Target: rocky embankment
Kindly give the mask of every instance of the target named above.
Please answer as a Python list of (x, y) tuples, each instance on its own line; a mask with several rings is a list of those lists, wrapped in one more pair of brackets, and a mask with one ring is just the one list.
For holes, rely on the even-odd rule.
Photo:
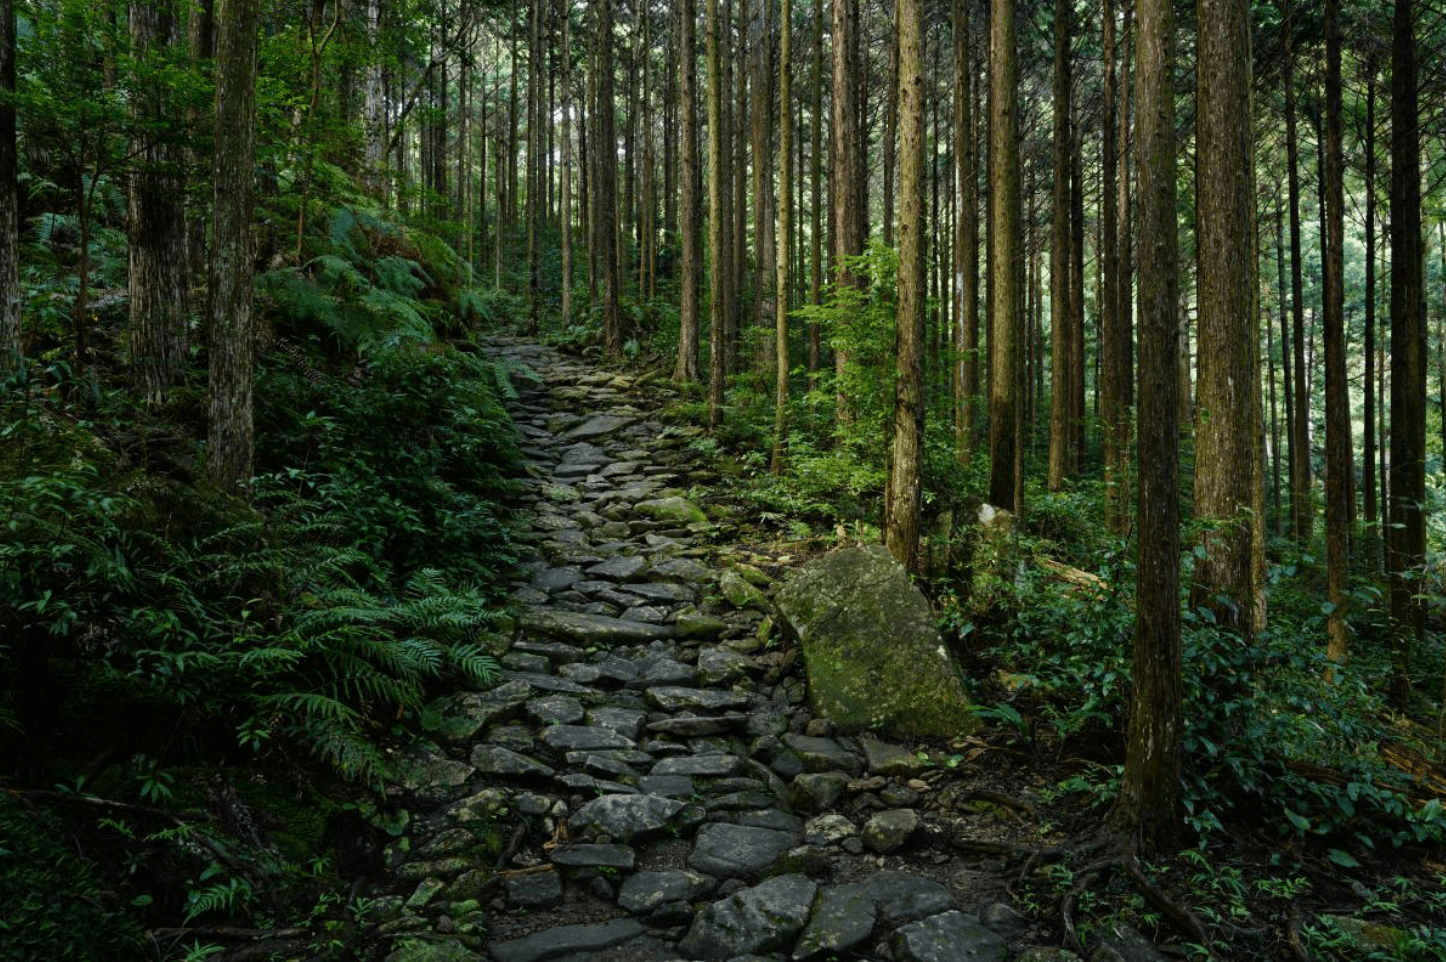
[[(397, 894), (377, 901), (378, 932), (393, 941), (389, 962), (472, 962), (866, 959), (907, 962), (1074, 959), (1011, 905), (999, 860), (1013, 838), (1040, 844), (1021, 772), (985, 773), (990, 753), (979, 746), (939, 765), (907, 743), (841, 735), (809, 710), (803, 676), (789, 646), (772, 632), (769, 566), (742, 563), (689, 492), (704, 476), (693, 469), (688, 432), (664, 427), (627, 380), (535, 345), (499, 339), (492, 349), (540, 374), (540, 384), (521, 381), (514, 413), (531, 466), (530, 515), (515, 596), (521, 607), (500, 685), (486, 692), (457, 692), (435, 702), (424, 721), (429, 739), (399, 759), (395, 797), (404, 813), (385, 855)], [(975, 791), (987, 773), (994, 787), (1015, 780), (1017, 806), (986, 801), (1003, 793)]]

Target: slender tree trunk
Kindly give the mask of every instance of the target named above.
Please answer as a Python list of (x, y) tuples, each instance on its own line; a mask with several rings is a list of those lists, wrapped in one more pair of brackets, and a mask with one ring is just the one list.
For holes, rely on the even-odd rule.
[(897, 28), (900, 165), (900, 215), (898, 227), (899, 256), (895, 354), (896, 365), (893, 437), (886, 509), (886, 543), (891, 552), (907, 570), (918, 573), (922, 500), (921, 477), (925, 408), (923, 388), (926, 287), (924, 258), (925, 138), (923, 63), (923, 14), (920, 0), (897, 0)]
[[(678, 51), (680, 138), (679, 153), (681, 287), (679, 349), (673, 376), (674, 381), (696, 381), (700, 379), (699, 360), (700, 322), (699, 309), (702, 269), (699, 220), (700, 206), (696, 87), (696, 0), (679, 0)], [(710, 152), (710, 188), (714, 178)], [(710, 59), (710, 82), (713, 67)]]
[(1071, 138), (1070, 191), (1071, 239), (1070, 245), (1071, 277), (1070, 293), (1069, 398), (1067, 461), (1070, 471), (1080, 473), (1085, 470), (1086, 402), (1085, 374), (1086, 364), (1085, 256), (1084, 177), (1082, 154), (1083, 134), (1078, 116), (1080, 105), (1074, 104)]
[(1326, 523), (1328, 599), (1332, 607), (1328, 619), (1328, 654), (1332, 661), (1343, 661), (1347, 653), (1347, 606), (1348, 538), (1352, 441), (1347, 377), (1344, 314), (1344, 215), (1340, 0), (1325, 0), (1326, 78), (1325, 207), (1325, 272), (1324, 327), (1326, 424)]
[(778, 167), (782, 194), (777, 206), (777, 237), (775, 327), (775, 406), (774, 442), (770, 467), (776, 476), (784, 472), (788, 426), (789, 372), (788, 322), (790, 289), (790, 261), (793, 208), (793, 185), (792, 48), (792, 0), (781, 0), (780, 29), (778, 118), (779, 126)]
[(215, 121), (213, 163), (213, 234), (209, 275), (210, 310), (209, 431), (207, 459), (209, 477), (222, 489), (237, 491), (248, 485), (252, 474), (253, 444), (252, 396), (254, 369), (254, 337), (252, 326), (255, 118), (259, 0), (217, 0), (218, 47), (215, 74)]
[(1311, 489), (1311, 460), (1309, 444), (1310, 394), (1306, 376), (1304, 310), (1300, 224), (1299, 150), (1297, 133), (1293, 43), (1294, 9), (1292, 0), (1284, 0), (1283, 21), (1284, 50), (1283, 81), (1285, 103), (1293, 326), (1292, 332), (1294, 405), (1292, 429), (1293, 445), (1296, 455), (1292, 462), (1292, 530), (1299, 545), (1309, 544), (1314, 517)]
[(954, 276), (952, 365), (954, 431), (956, 458), (966, 464), (972, 456), (975, 437), (975, 397), (978, 393), (976, 352), (978, 315), (978, 240), (977, 177), (973, 115), (973, 42), (970, 12), (973, 0), (954, 0), (954, 103), (955, 211)]
[[(738, 0), (738, 17), (734, 20), (732, 0), (725, 0), (724, 24), (727, 31), (732, 31), (736, 22), (737, 40), (730, 53), (725, 49), (723, 68), (726, 124), (724, 132), (725, 168), (729, 176), (725, 189), (725, 210), (732, 212), (732, 224), (727, 233), (727, 283), (725, 287), (726, 307), (725, 373), (740, 373), (740, 331), (746, 270), (747, 204), (747, 156), (748, 74), (745, 50), (747, 35), (746, 0)], [(732, 78), (737, 71), (736, 99), (730, 100), (726, 95), (733, 87)]]
[(1171, 0), (1140, 0), (1136, 51), (1137, 161), (1140, 228), (1139, 500), (1138, 507), (1139, 555), (1131, 705), (1125, 768), (1119, 794), (1108, 821), (1135, 846), (1148, 852), (1173, 849), (1183, 833), (1183, 811), (1180, 791), (1183, 730), (1183, 697), (1179, 579), (1178, 442), (1177, 264), (1174, 87), (1171, 72), (1174, 25)]
[(989, 498), (994, 505), (1015, 512), (1022, 511), (1022, 486), (1019, 397), (1021, 374), (1020, 231), (1021, 203), (1015, 13), (1013, 4), (999, 3), (991, 5), (991, 55), (990, 59), (991, 111), (989, 170), (993, 207), (991, 219), (991, 272), (994, 284), (991, 296), (990, 467)]
[(602, 316), (605, 353), (612, 356), (620, 354), (622, 346), (620, 299), (621, 273), (618, 256), (617, 195), (617, 155), (614, 122), (613, 49), (613, 0), (599, 0), (595, 6), (596, 14), (597, 74), (595, 107), (597, 139), (594, 149), (597, 177), (595, 204), (602, 290)]
[[(823, 304), (824, 247), (822, 182), (823, 178), (823, 68), (824, 0), (815, 0), (815, 29), (813, 39), (811, 170), (811, 211), (810, 302), (815, 305)], [(816, 320), (810, 320), (808, 326), (808, 352), (807, 369), (809, 373), (808, 388), (814, 390), (821, 361), (821, 337), (820, 326)]]
[[(128, 184), (128, 273), (131, 364), (136, 384), (148, 404), (159, 404), (184, 376), (188, 360), (187, 241), (180, 147), (166, 138), (151, 139), (144, 132), (132, 148), (134, 158)], [(161, 56), (180, 40), (174, 8), (164, 3), (130, 4), (129, 25), (133, 57)], [(153, 85), (133, 99), (132, 111), (142, 130), (162, 123), (171, 107), (161, 85)]]
[(1259, 364), (1254, 237), (1254, 204), (1250, 115), (1251, 54), (1248, 0), (1197, 0), (1199, 35), (1196, 178), (1198, 197), (1198, 413), (1196, 425), (1195, 517), (1205, 525), (1200, 539), (1205, 553), (1196, 562), (1191, 604), (1213, 608), (1218, 624), (1251, 637), (1264, 627), (1255, 619), (1258, 606), (1253, 553), (1259, 519), (1256, 513), (1257, 445)]
[[(838, 290), (863, 283), (845, 263), (845, 259), (863, 251), (862, 214), (857, 205), (859, 172), (857, 147), (858, 135), (856, 60), (858, 13), (858, 0), (833, 0), (832, 15), (833, 63), (830, 193), (834, 231), (832, 258)], [(842, 423), (852, 421), (852, 400), (844, 395), (841, 388), (837, 416)], [(837, 372), (842, 380), (849, 361), (847, 352), (836, 347), (834, 353)]]
[(527, 221), (528, 318), (527, 333), (534, 335), (538, 332), (541, 309), (540, 238), (543, 216), (542, 122), (543, 104), (541, 17), (544, 4), (535, 1), (530, 4), (529, 27), (529, 73), (527, 131), (528, 141), (527, 194), (526, 205)]
[(562, 157), (560, 193), (561, 297), (560, 312), (562, 325), (565, 330), (571, 324), (573, 271), (572, 226), (573, 193), (572, 180), (573, 159), (571, 138), (572, 120), (572, 69), (571, 36), (572, 0), (562, 0), (562, 47), (560, 52), (562, 63), (562, 110), (560, 134)]
[(723, 107), (722, 44), (720, 36), (719, 0), (707, 0), (705, 16), (708, 81), (707, 100), (708, 124), (709, 255), (710, 265), (710, 349), (709, 424), (716, 429), (723, 421), (726, 329), (727, 243), (726, 221), (731, 216), (724, 203), (726, 172), (723, 168)]
[(1411, 650), (1420, 643), (1424, 632), (1425, 609), (1418, 578), (1425, 561), (1425, 474), (1426, 322), (1419, 158), (1420, 146), (1416, 41), (1413, 20), (1415, 5), (1411, 0), (1397, 0), (1393, 20), (1391, 107), (1391, 374), (1388, 560), (1394, 672), (1391, 688), (1395, 703), (1402, 704), (1410, 688), (1406, 667)]
[(1104, 448), (1104, 468), (1106, 484), (1106, 522), (1114, 533), (1123, 535), (1129, 527), (1127, 479), (1129, 428), (1127, 383), (1130, 375), (1130, 332), (1120, 309), (1122, 284), (1118, 233), (1113, 229), (1119, 219), (1119, 203), (1116, 173), (1120, 147), (1116, 137), (1117, 112), (1115, 71), (1117, 52), (1114, 5), (1112, 0), (1105, 0), (1103, 35), (1105, 66), (1102, 129), (1102, 228), (1103, 294), (1100, 313), (1100, 338), (1101, 378), (1098, 389)]
[(18, 253), (17, 131), (15, 107), (7, 97), (16, 90), (16, 20), (11, 0), (0, 0), (0, 377), (19, 366), (22, 349), (20, 335), (21, 300)]
[(753, 198), (755, 253), (753, 325), (758, 331), (757, 371), (766, 372), (776, 365), (775, 339), (763, 336), (763, 331), (775, 326), (778, 298), (786, 298), (786, 293), (774, 289), (778, 246), (786, 249), (787, 238), (776, 234), (772, 138), (773, 124), (778, 116), (773, 109), (773, 47), (772, 0), (760, 0), (752, 17), (750, 52), (752, 76), (752, 108), (750, 120), (753, 159)]
[(1123, 395), (1126, 416), (1125, 431), (1119, 471), (1128, 513), (1131, 484), (1129, 463), (1132, 452), (1130, 409), (1134, 407), (1134, 265), (1133, 260), (1134, 222), (1132, 212), (1131, 185), (1131, 70), (1130, 49), (1134, 0), (1122, 0), (1124, 8), (1122, 29), (1119, 42), (1120, 80), (1119, 84), (1117, 158), (1118, 173), (1117, 242), (1119, 261), (1118, 306), (1119, 328), (1122, 337)]
[(887, 85), (884, 101), (885, 113), (882, 132), (882, 199), (883, 209), (882, 238), (885, 246), (894, 247), (895, 213), (895, 173), (898, 162), (897, 150), (899, 106), (898, 99), (899, 95), (898, 82), (900, 67), (900, 26), (895, 18), (893, 23), (886, 22), (885, 29), (889, 45), (889, 63)]
[(366, 0), (366, 42), (372, 56), (365, 66), (364, 82), (363, 181), (372, 197), (385, 202), (387, 194), (386, 163), (386, 105), (384, 83), (384, 62), (379, 53), (383, 0)]
[(1071, 268), (1070, 165), (1071, 132), (1070, 83), (1070, 0), (1054, 0), (1053, 123), (1053, 156), (1052, 218), (1050, 270), (1051, 276), (1051, 406), (1048, 485), (1051, 491), (1059, 491), (1070, 473), (1071, 401), (1073, 396), (1070, 309)]
[(1376, 258), (1376, 174), (1375, 109), (1376, 83), (1374, 58), (1368, 57), (1366, 67), (1367, 75), (1365, 137), (1365, 220), (1364, 363), (1363, 446), (1362, 469), (1366, 551), (1371, 571), (1379, 570), (1380, 561), (1377, 498), (1376, 448), (1377, 444), (1376, 423), (1377, 378), (1376, 365), (1376, 299), (1377, 295)]

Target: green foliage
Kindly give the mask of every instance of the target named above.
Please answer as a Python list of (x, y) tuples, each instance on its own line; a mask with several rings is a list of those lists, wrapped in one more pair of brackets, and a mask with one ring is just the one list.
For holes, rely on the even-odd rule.
[(0, 954), (9, 962), (106, 962), (136, 959), (142, 957), (142, 934), (139, 926), (114, 904), (113, 896), (106, 895), (93, 865), (69, 850), (70, 833), (53, 817), (22, 805), (14, 796), (0, 791), (0, 947)]

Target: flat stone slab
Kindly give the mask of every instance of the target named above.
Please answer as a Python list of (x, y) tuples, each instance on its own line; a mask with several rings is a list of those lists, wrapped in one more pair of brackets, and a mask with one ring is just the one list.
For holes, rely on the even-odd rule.
[(700, 828), (696, 836), (694, 849), (686, 863), (699, 871), (722, 878), (748, 878), (756, 876), (771, 866), (796, 841), (793, 833), (770, 829), (721, 823), (707, 823)]
[(694, 901), (706, 895), (716, 883), (711, 877), (695, 872), (684, 870), (639, 872), (629, 877), (621, 886), (618, 898), (618, 906), (632, 913), (648, 912), (667, 902)]
[(671, 634), (670, 628), (601, 615), (566, 611), (553, 608), (534, 608), (519, 612), (518, 620), (521, 628), (554, 637), (566, 638), (583, 647), (637, 644), (668, 638)]
[(667, 686), (647, 688), (644, 695), (648, 703), (661, 710), (670, 712), (691, 709), (723, 711), (747, 708), (751, 700), (748, 693)]
[(806, 770), (812, 772), (842, 771), (851, 775), (862, 774), (862, 764), (857, 756), (845, 749), (831, 738), (811, 736), (790, 733), (783, 737), (783, 743), (800, 757)]
[(557, 872), (540, 872), (504, 879), (504, 889), (509, 907), (527, 909), (545, 909), (560, 905), (563, 895), (563, 886)]
[(806, 962), (819, 957), (842, 953), (869, 940), (877, 920), (877, 911), (874, 903), (868, 896), (868, 886), (863, 883), (851, 883), (827, 889), (820, 896), (809, 923), (798, 940), (791, 958), (795, 962)]
[(525, 709), (527, 715), (533, 720), (543, 725), (558, 724), (573, 724), (581, 721), (584, 717), (584, 710), (581, 702), (571, 696), (559, 694), (533, 699), (527, 702)]
[(515, 681), (524, 682), (533, 689), (568, 694), (589, 694), (591, 689), (570, 680), (546, 673), (515, 671), (503, 671), (501, 676), (510, 682)]
[[(606, 414), (598, 414), (565, 432), (561, 437), (571, 440), (584, 440), (601, 437), (611, 434), (636, 422), (636, 417)], [(605, 453), (598, 463), (608, 460)]]
[(497, 776), (525, 778), (542, 778), (551, 777), (555, 772), (552, 768), (534, 759), (502, 747), (486, 744), (475, 745), (470, 757), (471, 764), (479, 773)]
[(604, 867), (629, 870), (636, 865), (636, 852), (629, 846), (614, 844), (577, 843), (558, 847), (548, 855), (554, 865), (566, 867)]
[(802, 875), (782, 875), (738, 892), (705, 908), (696, 915), (689, 931), (677, 948), (688, 958), (715, 960), (731, 959), (741, 955), (770, 953), (789, 949), (808, 920), (817, 889), (813, 881)]
[(707, 522), (707, 516), (697, 505), (685, 498), (676, 496), (637, 502), (633, 507), (635, 512), (650, 519), (678, 525), (684, 525)]
[(956, 910), (943, 913), (903, 926), (895, 931), (890, 941), (897, 962), (963, 962), (968, 959), (983, 962), (1003, 962), (1007, 957), (1006, 941), (983, 925), (978, 918)]
[(606, 749), (626, 749), (635, 747), (634, 741), (611, 729), (591, 726), (563, 725), (555, 725), (545, 729), (538, 738), (545, 746), (558, 751), (594, 751)]
[(738, 756), (725, 754), (701, 754), (661, 759), (654, 767), (649, 774), (656, 776), (678, 775), (692, 777), (724, 778), (740, 774), (744, 768), (744, 760)]
[(646, 775), (639, 778), (637, 788), (643, 793), (672, 798), (690, 798), (694, 793), (695, 789), (691, 779), (684, 776), (664, 776)]
[(929, 766), (929, 762), (918, 757), (916, 753), (903, 746), (881, 741), (862, 735), (857, 741), (863, 754), (866, 768), (869, 773), (886, 776), (896, 776), (909, 777)]
[[(655, 582), (630, 583), (619, 587), (622, 592), (633, 595), (651, 602), (680, 603), (693, 603), (696, 599), (696, 590), (686, 585), (669, 582)], [(661, 568), (674, 564), (674, 562), (666, 562), (652, 571), (656, 574)]]
[(489, 949), (496, 962), (546, 962), (566, 956), (600, 952), (613, 948), (641, 935), (646, 929), (636, 919), (624, 918), (600, 924), (562, 926), (541, 931), (517, 940), (492, 944)]
[(672, 819), (685, 807), (683, 802), (655, 795), (628, 795), (614, 794), (601, 796), (586, 803), (570, 818), (568, 824), (574, 836), (584, 838), (605, 834), (623, 842), (643, 842), (665, 835)]
[(631, 582), (641, 577), (648, 570), (648, 561), (642, 557), (619, 555), (585, 569), (589, 577), (620, 582)]
[(604, 707), (589, 710), (586, 715), (587, 722), (590, 726), (610, 729), (630, 739), (636, 741), (642, 737), (644, 723), (647, 717), (645, 712), (636, 709)]
[(680, 715), (647, 723), (647, 731), (657, 734), (666, 734), (684, 737), (700, 737), (744, 729), (748, 720), (748, 715), (735, 713), (716, 716), (704, 716)]

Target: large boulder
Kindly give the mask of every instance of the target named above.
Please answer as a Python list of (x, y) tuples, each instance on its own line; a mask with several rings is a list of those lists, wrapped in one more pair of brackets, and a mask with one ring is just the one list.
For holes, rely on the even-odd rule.
[(952, 737), (971, 731), (976, 723), (962, 685), (959, 665), (944, 645), (928, 603), (904, 569), (882, 545), (835, 551), (797, 570), (774, 596), (780, 623), (799, 641), (807, 670), (810, 696), (815, 713), (829, 718), (848, 731), (880, 728), (905, 735)]

